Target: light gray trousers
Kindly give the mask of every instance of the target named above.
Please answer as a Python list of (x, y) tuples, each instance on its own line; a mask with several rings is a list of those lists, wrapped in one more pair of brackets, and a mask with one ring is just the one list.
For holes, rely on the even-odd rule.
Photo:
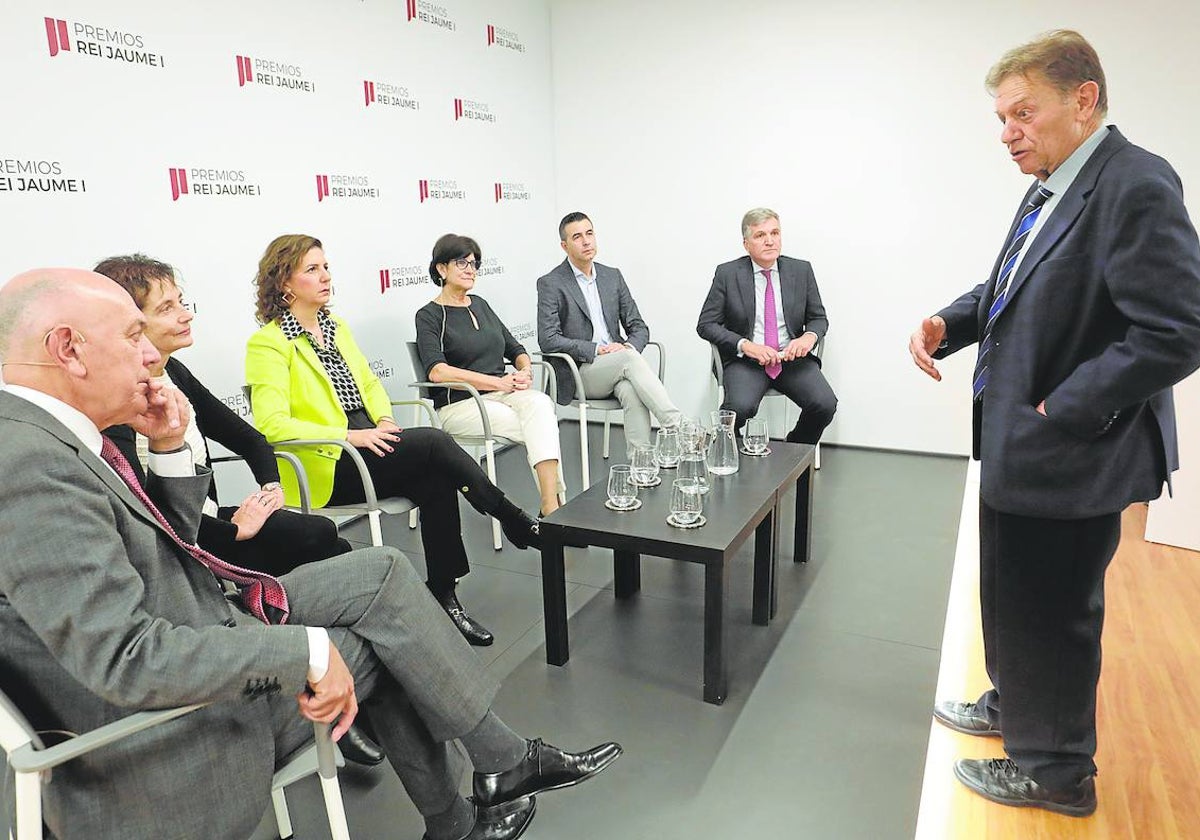
[(595, 361), (580, 366), (580, 375), (587, 398), (594, 399), (615, 396), (623, 407), (627, 455), (631, 453), (634, 446), (640, 444), (650, 444), (651, 414), (663, 425), (678, 424), (681, 415), (664, 387), (639, 351), (628, 348), (619, 352), (595, 356)]

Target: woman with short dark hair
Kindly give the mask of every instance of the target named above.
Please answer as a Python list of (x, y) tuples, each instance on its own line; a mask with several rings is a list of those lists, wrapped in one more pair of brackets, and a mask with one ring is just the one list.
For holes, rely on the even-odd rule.
[[(415, 313), (417, 346), (425, 378), (432, 382), (465, 381), (481, 392), (493, 433), (525, 444), (529, 464), (536, 474), (541, 498), (541, 514), (548, 514), (559, 507), (559, 493), (563, 492), (557, 422), (553, 401), (543, 392), (532, 389), (531, 358), (523, 347), (512, 335), (484, 298), (472, 292), (482, 253), (474, 238), (448, 233), (435, 242), (429, 270), (432, 281), (442, 289), (435, 299)], [(466, 392), (447, 389), (434, 391), (433, 400), (444, 430), (451, 435), (478, 435), (484, 432), (478, 408)], [(516, 371), (506, 372), (505, 361), (512, 363)]]

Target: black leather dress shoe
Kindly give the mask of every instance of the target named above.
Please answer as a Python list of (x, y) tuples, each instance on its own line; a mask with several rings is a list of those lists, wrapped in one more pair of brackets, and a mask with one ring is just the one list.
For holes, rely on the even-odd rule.
[(961, 759), (954, 764), (955, 776), (967, 787), (990, 801), (1014, 807), (1035, 807), (1070, 816), (1085, 817), (1096, 811), (1097, 801), (1093, 777), (1088, 777), (1069, 789), (1052, 791), (1042, 786), (1021, 771), (1011, 759)]
[(540, 550), (542, 545), (540, 535), (540, 522), (519, 509), (513, 515), (506, 518), (501, 522), (501, 527), (505, 535), (512, 544), (519, 549), (533, 548)]
[(355, 725), (351, 725), (338, 743), (338, 747), (346, 760), (360, 765), (371, 766), (377, 765), (384, 760), (385, 754), (381, 747), (377, 744), (361, 729)]
[(546, 791), (572, 786), (601, 772), (624, 752), (619, 744), (609, 742), (582, 753), (572, 754), (536, 739), (530, 741), (525, 758), (513, 768), (499, 773), (475, 773), (473, 777), (474, 800), (480, 807), (489, 809)]
[(494, 635), (482, 625), (467, 614), (457, 598), (455, 591), (452, 589), (445, 593), (434, 593), (435, 598), (446, 612), (457, 629), (472, 646), (490, 646), (494, 641)]
[[(476, 821), (471, 831), (460, 840), (516, 840), (523, 835), (531, 822), (536, 811), (536, 798), (530, 797), (506, 808), (496, 809), (491, 813), (485, 813), (484, 809), (476, 806)], [(422, 840), (431, 840), (426, 833)]]
[(1001, 737), (1001, 729), (991, 724), (984, 713), (975, 702), (943, 701), (935, 704), (933, 715), (939, 723), (961, 733), (978, 736)]

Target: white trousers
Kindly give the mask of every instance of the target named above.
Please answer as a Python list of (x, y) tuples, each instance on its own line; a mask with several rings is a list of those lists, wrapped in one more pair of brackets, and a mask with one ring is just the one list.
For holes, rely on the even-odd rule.
[[(527, 451), (528, 464), (532, 467), (544, 460), (558, 461), (558, 492), (565, 492), (562, 474), (560, 443), (554, 404), (549, 396), (539, 391), (529, 389), (510, 392), (489, 392), (481, 394), (493, 434), (523, 443)], [(438, 413), (444, 431), (451, 435), (482, 435), (484, 431), (481, 418), (475, 402), (470, 399), (464, 399), (439, 409)]]

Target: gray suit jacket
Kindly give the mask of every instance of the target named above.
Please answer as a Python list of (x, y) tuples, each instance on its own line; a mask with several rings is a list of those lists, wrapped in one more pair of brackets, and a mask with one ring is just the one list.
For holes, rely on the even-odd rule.
[[(568, 261), (564, 259), (562, 263), (537, 281), (538, 309), (537, 327), (540, 349), (546, 353), (567, 353), (579, 364), (589, 363), (595, 360), (596, 348), (593, 326), (586, 301)], [(621, 273), (618, 269), (594, 263), (596, 279), (607, 329), (615, 341), (629, 344), (639, 352), (643, 351), (650, 337), (649, 331), (638, 310)], [(566, 405), (575, 397), (575, 386), (566, 364), (560, 360), (549, 359), (557, 375), (559, 404)]]
[[(748, 255), (718, 266), (708, 295), (702, 307), (696, 330), (700, 337), (716, 345), (723, 361), (727, 365), (737, 358), (737, 343), (741, 338), (753, 339), (756, 307), (753, 267)], [(777, 261), (779, 289), (787, 328), (794, 338), (811, 331), (821, 340), (828, 330), (828, 321), (811, 266), (809, 262), (780, 255)]]
[[(122, 481), (55, 418), (25, 400), (0, 391), (0, 639), (0, 679), (36, 728), (84, 732), (137, 711), (208, 701), (213, 705), (57, 768), (45, 793), (47, 824), (59, 838), (201, 839), (250, 836), (262, 815), (275, 762), (270, 706), (263, 696), (282, 691), (294, 694), (305, 685), (309, 647), (303, 627), (266, 627), (230, 606), (209, 571), (176, 546)], [(184, 539), (194, 540), (210, 475), (147, 481), (147, 492)]]

